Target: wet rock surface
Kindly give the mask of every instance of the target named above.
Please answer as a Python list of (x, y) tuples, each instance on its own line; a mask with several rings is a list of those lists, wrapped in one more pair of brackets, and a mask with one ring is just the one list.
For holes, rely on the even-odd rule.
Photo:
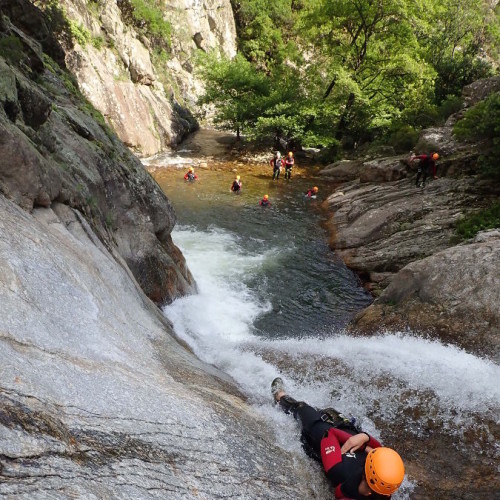
[(306, 461), (301, 463), (274, 445), (275, 441), (262, 418), (252, 411), (238, 391), (220, 372), (200, 362), (174, 339), (170, 326), (154, 305), (144, 296), (118, 255), (111, 255), (84, 220), (69, 221), (68, 207), (62, 208), (63, 217), (50, 208), (37, 208), (30, 214), (0, 196), (0, 299), (2, 306), (0, 327), (0, 496), (7, 498), (212, 498), (222, 496), (253, 498), (315, 498), (322, 494), (309, 487), (312, 471)]
[[(372, 332), (384, 327), (393, 330), (410, 329), (417, 332), (426, 333), (465, 348), (498, 359), (500, 314), (497, 304), (500, 296), (498, 240), (493, 234), (484, 242), (476, 241), (456, 246), (455, 229), (458, 220), (467, 214), (489, 206), (499, 198), (500, 192), (495, 181), (480, 178), (477, 161), (482, 145), (458, 143), (452, 135), (452, 125), (457, 116), (450, 118), (444, 127), (424, 130), (414, 151), (418, 154), (438, 151), (441, 156), (438, 162), (438, 179), (429, 178), (425, 187), (415, 187), (417, 162), (410, 162), (407, 156), (340, 162), (329, 166), (320, 173), (326, 178), (341, 183), (324, 204), (333, 213), (330, 220), (331, 246), (349, 266), (360, 274), (367, 286), (377, 298), (373, 304), (357, 316), (353, 328)], [(499, 78), (491, 78), (465, 88), (466, 103), (475, 103), (499, 87)]]

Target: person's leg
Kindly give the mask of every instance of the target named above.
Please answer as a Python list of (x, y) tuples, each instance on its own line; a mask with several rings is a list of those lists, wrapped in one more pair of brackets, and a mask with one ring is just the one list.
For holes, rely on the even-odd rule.
[(273, 381), (271, 389), (275, 400), (282, 410), (286, 413), (290, 413), (301, 423), (303, 441), (305, 445), (310, 447), (314, 453), (314, 458), (320, 455), (320, 446), (321, 440), (331, 425), (323, 421), (321, 413), (310, 405), (302, 401), (298, 401), (285, 393), (283, 387), (282, 379), (278, 378)]
[(416, 187), (419, 187), (419, 181), (422, 173), (422, 169), (420, 167), (417, 172), (416, 183)]
[(428, 176), (428, 169), (424, 169), (423, 174), (422, 183), (422, 187), (425, 187), (426, 183), (426, 180)]

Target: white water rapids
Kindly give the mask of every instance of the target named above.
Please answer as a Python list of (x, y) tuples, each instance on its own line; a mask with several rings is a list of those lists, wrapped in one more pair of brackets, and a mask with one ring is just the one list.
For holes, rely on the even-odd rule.
[[(292, 418), (282, 414), (271, 405), (270, 384), (275, 376), (282, 375), (290, 395), (319, 407), (333, 406), (347, 414), (355, 416), (365, 430), (386, 441), (391, 434), (391, 424), (396, 421), (414, 436), (426, 436), (429, 419), (448, 434), (453, 435), (458, 446), (469, 446), (461, 441), (466, 431), (488, 434), (485, 441), (492, 440), (486, 421), (498, 422), (500, 411), (500, 367), (492, 362), (475, 356), (455, 347), (417, 337), (409, 332), (396, 334), (381, 334), (370, 338), (354, 338), (334, 329), (328, 334), (315, 335), (314, 325), (300, 338), (266, 338), (255, 334), (254, 323), (262, 314), (269, 313), (273, 290), (269, 290), (269, 300), (265, 300), (266, 270), (278, 256), (272, 249), (250, 254), (239, 243), (237, 235), (215, 227), (203, 232), (186, 226), (174, 230), (173, 239), (182, 251), (198, 285), (199, 294), (178, 299), (163, 310), (173, 323), (176, 333), (189, 344), (199, 358), (216, 366), (233, 377), (254, 406), (276, 427), (277, 440), (281, 446), (300, 452), (297, 427)], [(259, 296), (245, 284), (242, 277), (249, 274), (260, 277), (261, 286)], [(498, 443), (490, 442), (492, 457), (499, 457)], [(407, 496), (415, 485), (407, 483), (399, 498)]]

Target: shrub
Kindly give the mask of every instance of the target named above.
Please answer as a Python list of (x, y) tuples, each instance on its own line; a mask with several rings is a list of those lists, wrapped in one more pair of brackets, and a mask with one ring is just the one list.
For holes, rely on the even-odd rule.
[(454, 133), (457, 138), (467, 140), (476, 140), (485, 141), (485, 154), (480, 157), (479, 162), (483, 175), (486, 177), (500, 179), (500, 162), (497, 161), (500, 154), (500, 91), (492, 94), (486, 99), (480, 102), (466, 112), (463, 119), (458, 121), (454, 127)]
[(412, 150), (418, 139), (419, 135), (419, 131), (413, 127), (409, 125), (402, 125), (396, 129), (391, 132), (388, 139), (388, 143), (393, 147), (396, 153), (403, 153)]
[(18, 64), (24, 57), (23, 48), (22, 42), (16, 36), (12, 35), (0, 39), (0, 54), (14, 64)]
[(500, 202), (497, 202), (487, 209), (466, 216), (457, 223), (456, 233), (460, 239), (469, 239), (474, 237), (479, 231), (497, 228), (500, 228)]

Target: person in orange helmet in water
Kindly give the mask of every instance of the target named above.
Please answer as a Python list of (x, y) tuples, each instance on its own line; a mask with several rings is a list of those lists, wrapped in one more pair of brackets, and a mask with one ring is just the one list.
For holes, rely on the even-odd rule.
[(315, 198), (319, 190), (317, 186), (314, 186), (314, 187), (308, 190), (305, 194), (306, 197), (311, 198)]
[[(426, 154), (415, 156), (411, 156), (410, 161), (411, 163), (415, 160), (420, 160), (417, 173), (416, 182), (416, 187), (425, 187), (426, 180), (429, 175), (433, 175), (433, 179), (438, 179), (437, 174), (436, 176), (437, 170), (436, 162), (439, 158), (439, 154), (435, 152), (427, 156)], [(422, 176), (422, 185), (419, 181)]]
[(285, 160), (285, 171), (284, 178), (290, 180), (291, 178), (291, 173), (294, 163), (294, 161), (293, 152), (290, 151), (287, 156)]
[(259, 200), (259, 205), (262, 206), (271, 206), (271, 202), (269, 201), (269, 197), (266, 193), (260, 201)]
[(184, 179), (189, 182), (194, 181), (199, 179), (197, 175), (194, 173), (194, 169), (193, 167), (189, 167), (188, 172), (184, 175)]
[(327, 477), (334, 487), (336, 499), (362, 500), (368, 497), (372, 500), (387, 500), (400, 486), (404, 479), (405, 471), (403, 462), (399, 454), (391, 448), (383, 447), (379, 441), (356, 426), (354, 422), (332, 408), (319, 410), (301, 401), (297, 401), (285, 393), (282, 379), (278, 377), (271, 383), (271, 390), (275, 403), (286, 413), (291, 413), (301, 424), (301, 440), (307, 454), (321, 463)]

